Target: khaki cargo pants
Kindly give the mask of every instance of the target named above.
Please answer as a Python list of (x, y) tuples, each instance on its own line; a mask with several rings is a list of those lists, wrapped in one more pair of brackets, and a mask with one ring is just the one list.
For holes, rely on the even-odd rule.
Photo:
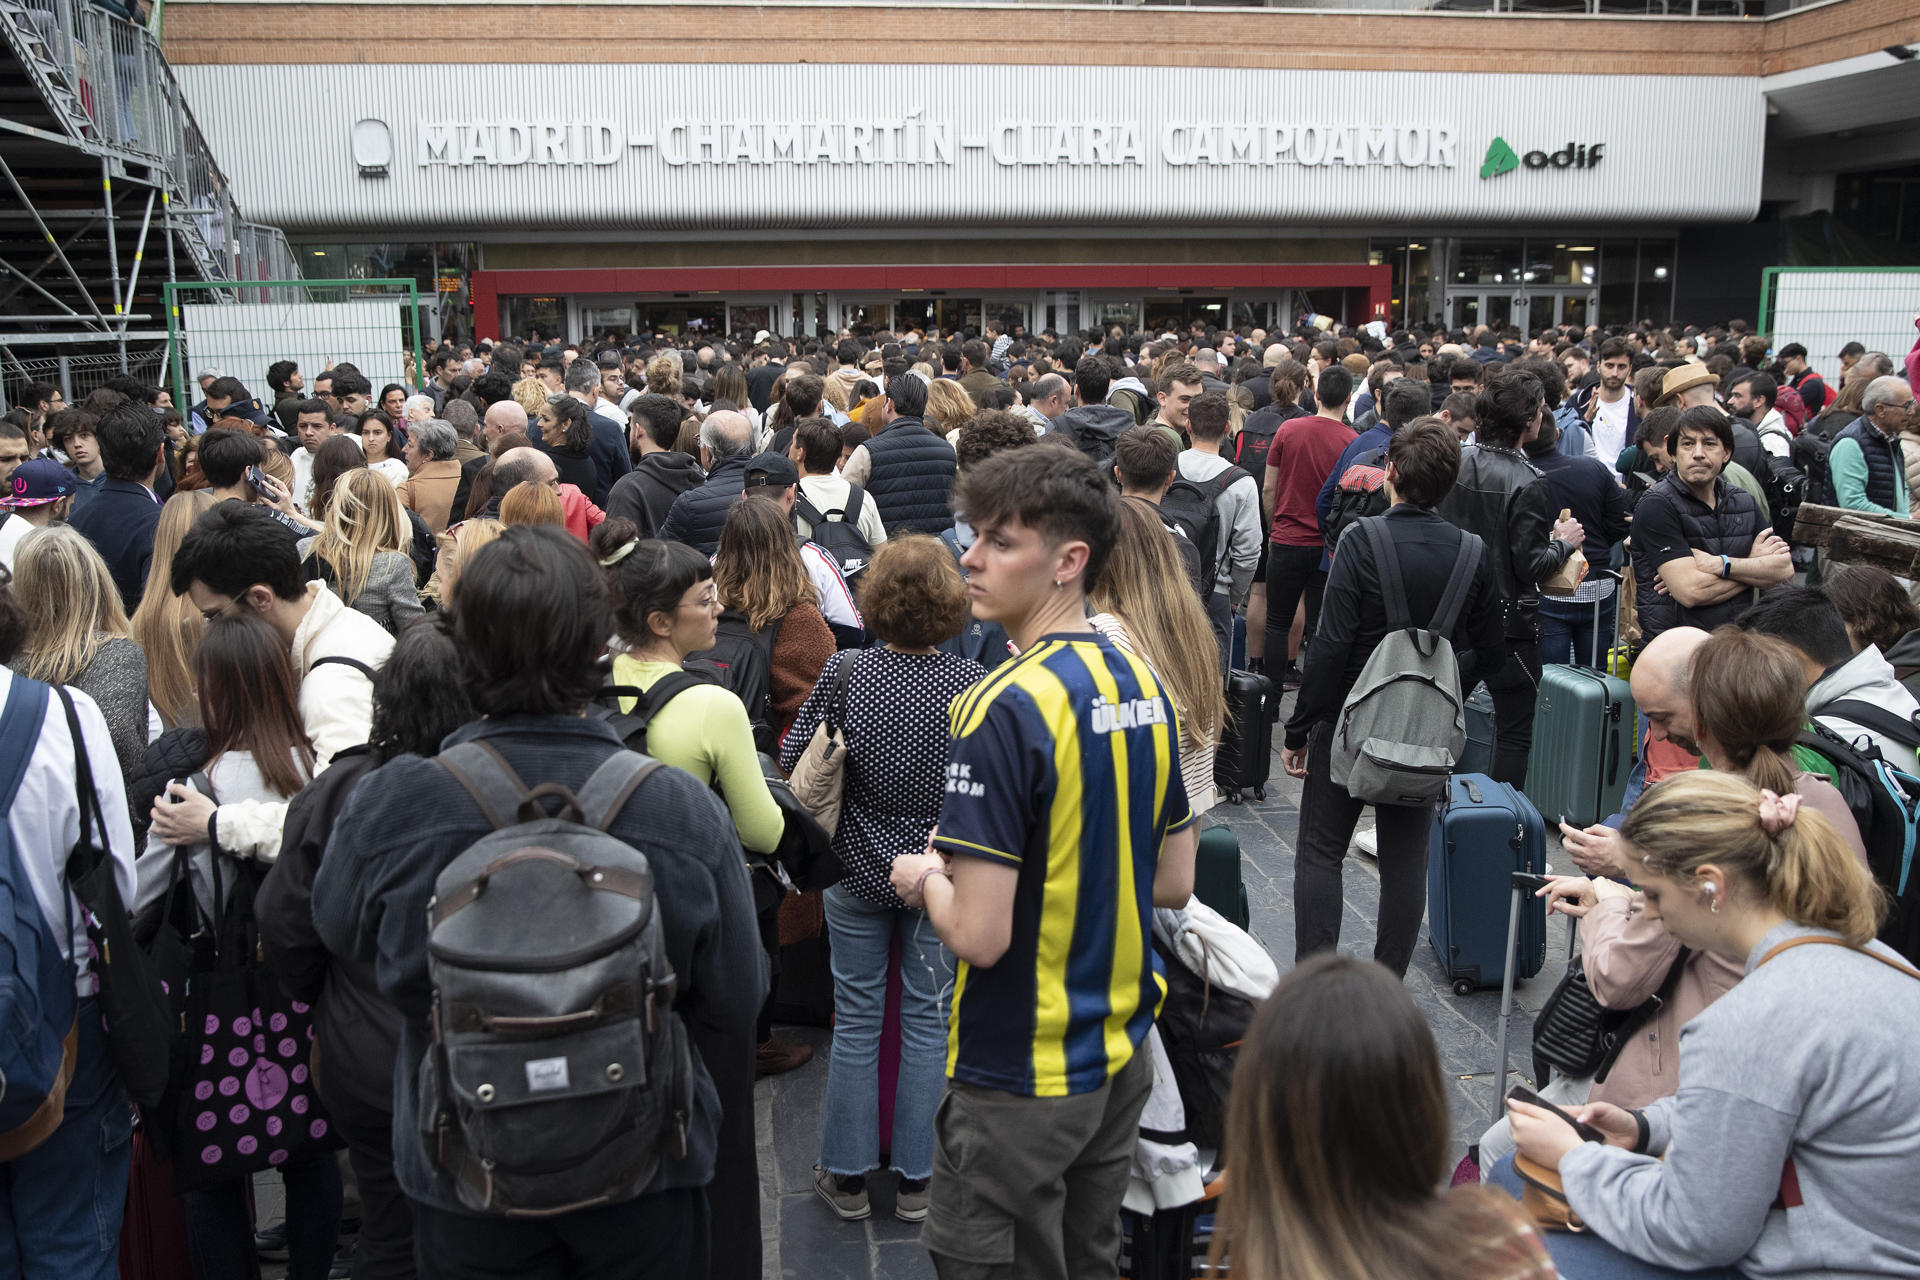
[(1099, 1090), (1077, 1096), (1036, 1098), (950, 1081), (936, 1116), (936, 1142), (929, 1215), (921, 1236), (941, 1280), (1113, 1280), (1120, 1246), (1119, 1212), (1138, 1136), (1138, 1122), (1152, 1085), (1151, 1054), (1137, 1051), (1127, 1065)]

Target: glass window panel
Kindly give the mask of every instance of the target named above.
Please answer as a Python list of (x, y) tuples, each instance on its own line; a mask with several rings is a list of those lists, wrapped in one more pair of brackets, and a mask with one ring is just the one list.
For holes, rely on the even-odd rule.
[(1506, 285), (1518, 282), (1522, 273), (1522, 243), (1517, 240), (1462, 240), (1456, 258), (1453, 284), (1479, 284)]

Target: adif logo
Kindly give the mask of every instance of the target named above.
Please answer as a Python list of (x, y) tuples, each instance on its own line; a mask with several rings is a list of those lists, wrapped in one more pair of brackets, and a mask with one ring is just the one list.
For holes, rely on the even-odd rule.
[(1562, 149), (1551, 154), (1538, 150), (1530, 151), (1521, 157), (1503, 137), (1496, 136), (1489, 145), (1480, 170), (1480, 177), (1484, 180), (1510, 172), (1522, 166), (1536, 170), (1548, 168), (1585, 170), (1597, 167), (1604, 154), (1605, 143), (1583, 144), (1569, 143)]

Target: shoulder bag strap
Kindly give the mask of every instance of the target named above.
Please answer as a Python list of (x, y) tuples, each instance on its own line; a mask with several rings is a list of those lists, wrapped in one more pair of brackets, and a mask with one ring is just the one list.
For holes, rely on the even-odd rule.
[(1484, 545), (1478, 535), (1463, 531), (1453, 567), (1445, 590), (1428, 629), (1445, 639), (1450, 639), (1472, 585)]
[(846, 523), (857, 525), (862, 508), (865, 495), (863, 488), (859, 485), (849, 482), (849, 496), (843, 508), (843, 518)]
[(859, 655), (857, 650), (841, 660), (836, 670), (830, 693), (826, 716), (827, 724), (845, 734), (847, 688), (852, 669), (858, 660)]
[(1910, 747), (1920, 747), (1920, 723), (1880, 705), (1860, 700), (1847, 699), (1828, 704), (1819, 710), (1818, 715), (1836, 717), (1859, 725), (1872, 731), (1886, 735)]
[(661, 767), (661, 761), (625, 749), (615, 753), (600, 765), (574, 795), (585, 824), (605, 832), (618, 817), (633, 793), (652, 772)]
[(711, 683), (698, 674), (684, 670), (663, 676), (642, 692), (633, 711), (625, 716), (636, 723), (637, 727), (646, 728), (678, 696), (689, 689)]
[(1216, 479), (1215, 498), (1223, 496), (1229, 488), (1241, 478), (1249, 478), (1250, 473), (1236, 465), (1229, 465)]
[(1407, 629), (1412, 625), (1406, 602), (1405, 586), (1396, 547), (1384, 523), (1384, 518), (1369, 517), (1357, 522), (1373, 551), (1376, 575), (1381, 587), (1389, 629), (1396, 631)]
[(810, 526), (815, 526), (825, 522), (824, 516), (796, 485), (796, 496), (792, 514), (803, 520)]
[(69, 857), (66, 872), (69, 883), (75, 883), (89, 874), (105, 859), (106, 827), (76, 706), (64, 685), (53, 689), (61, 702), (74, 747), (74, 774), (79, 817), (78, 840)]
[(486, 744), (475, 741), (461, 744), (444, 751), (435, 759), (473, 798), (492, 827), (497, 831), (517, 824), (519, 808), (532, 797), (524, 782), (498, 752)]
[(1761, 959), (1756, 968), (1763, 966), (1784, 951), (1804, 945), (1815, 944), (1838, 946), (1858, 953), (1916, 979), (1920, 979), (1920, 970), (1901, 961), (1889, 958), (1864, 948), (1854, 948), (1840, 939), (1821, 935), (1807, 935), (1786, 940), (1771, 948)]
[(347, 666), (360, 672), (370, 680), (375, 677), (375, 668), (362, 661), (345, 655), (333, 655), (320, 657), (310, 664), (308, 670), (324, 665), (332, 664)]

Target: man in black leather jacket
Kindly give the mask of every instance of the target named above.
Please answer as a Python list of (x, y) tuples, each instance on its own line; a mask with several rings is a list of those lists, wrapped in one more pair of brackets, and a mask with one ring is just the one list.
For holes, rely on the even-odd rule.
[(1495, 755), (1491, 777), (1519, 788), (1525, 783), (1541, 661), (1539, 649), (1538, 588), (1585, 540), (1578, 520), (1556, 521), (1546, 477), (1529, 463), (1519, 447), (1536, 433), (1545, 414), (1543, 387), (1532, 375), (1490, 366), (1488, 380), (1478, 399), (1477, 444), (1464, 445), (1456, 486), (1438, 508), (1448, 521), (1483, 538), (1504, 597), (1505, 633), (1510, 653), (1506, 666), (1485, 680), (1494, 703)]

